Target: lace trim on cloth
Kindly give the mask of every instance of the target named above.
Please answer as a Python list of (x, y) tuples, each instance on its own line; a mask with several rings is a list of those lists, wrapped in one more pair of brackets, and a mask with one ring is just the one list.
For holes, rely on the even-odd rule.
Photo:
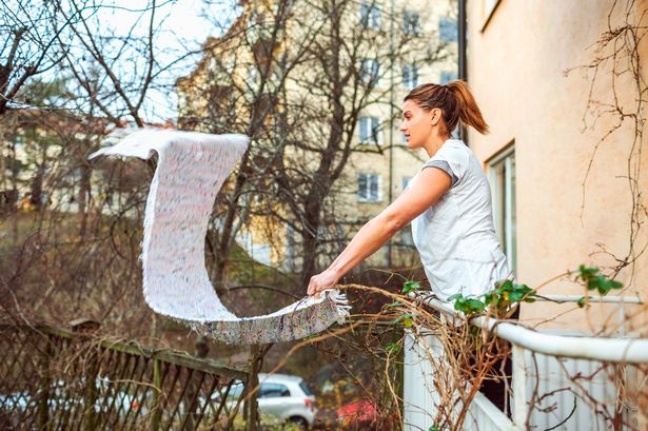
[(248, 136), (233, 134), (216, 135), (193, 132), (145, 129), (130, 134), (115, 145), (95, 152), (89, 158), (100, 156), (127, 156), (147, 159), (158, 153), (157, 169), (151, 183), (145, 210), (142, 256), (144, 298), (150, 307), (158, 313), (183, 321), (199, 332), (229, 344), (261, 344), (295, 340), (323, 331), (335, 322), (341, 323), (348, 314), (350, 307), (345, 296), (336, 290), (326, 291), (317, 298), (307, 297), (268, 315), (239, 318), (222, 304), (209, 279), (205, 264), (205, 237), (216, 194), (248, 146)]

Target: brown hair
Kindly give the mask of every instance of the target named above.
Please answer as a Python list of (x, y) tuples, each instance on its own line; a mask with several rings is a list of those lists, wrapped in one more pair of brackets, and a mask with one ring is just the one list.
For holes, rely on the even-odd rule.
[(442, 118), (449, 134), (454, 129), (460, 119), (466, 125), (472, 127), (482, 134), (488, 133), (489, 127), (483, 118), (480, 110), (467, 84), (464, 81), (456, 80), (450, 82), (446, 85), (442, 85), (429, 83), (420, 85), (414, 88), (403, 100), (406, 101), (411, 99), (419, 105), (423, 110), (428, 111), (434, 108), (440, 108), (442, 112)]

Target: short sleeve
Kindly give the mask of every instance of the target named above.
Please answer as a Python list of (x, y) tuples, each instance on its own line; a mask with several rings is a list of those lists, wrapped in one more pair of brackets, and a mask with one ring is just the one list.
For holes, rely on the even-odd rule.
[(449, 142), (446, 142), (437, 152), (434, 156), (425, 163), (424, 168), (429, 167), (434, 167), (446, 171), (451, 178), (453, 186), (465, 176), (468, 169), (469, 161), (469, 149), (460, 141), (453, 141)]
[(450, 176), (451, 180), (451, 185), (454, 186), (458, 179), (448, 162), (444, 160), (430, 160), (424, 164), (424, 168), (432, 167), (437, 168), (445, 172)]

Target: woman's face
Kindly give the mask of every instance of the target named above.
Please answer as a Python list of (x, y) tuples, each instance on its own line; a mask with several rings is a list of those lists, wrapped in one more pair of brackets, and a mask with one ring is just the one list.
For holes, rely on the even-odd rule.
[(410, 99), (405, 101), (402, 108), (403, 114), (403, 120), (399, 129), (406, 137), (408, 149), (416, 149), (424, 147), (431, 134), (433, 127), (432, 121), (433, 117), (433, 110), (428, 112), (424, 111), (417, 103)]

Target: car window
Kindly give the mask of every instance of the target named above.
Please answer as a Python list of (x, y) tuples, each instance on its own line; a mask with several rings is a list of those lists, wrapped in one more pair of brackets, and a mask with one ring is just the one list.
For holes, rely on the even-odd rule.
[(307, 396), (313, 396), (313, 394), (309, 387), (305, 381), (301, 381), (299, 384), (300, 387)]
[(262, 383), (259, 391), (258, 398), (288, 397), (291, 396), (290, 392), (287, 386), (282, 384), (274, 383)]

